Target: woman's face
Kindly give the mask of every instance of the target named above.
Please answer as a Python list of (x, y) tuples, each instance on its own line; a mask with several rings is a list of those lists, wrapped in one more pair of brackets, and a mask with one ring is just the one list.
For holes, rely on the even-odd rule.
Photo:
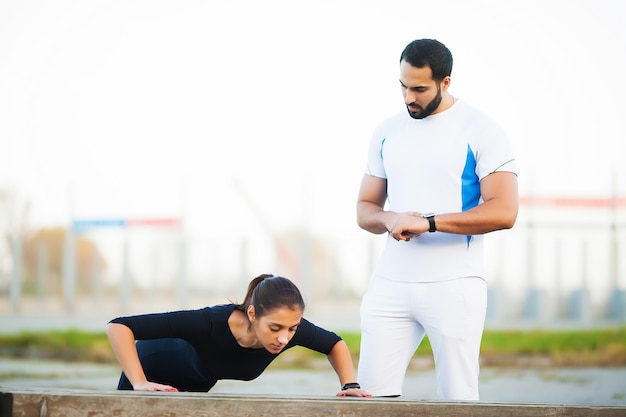
[(302, 318), (302, 310), (298, 308), (292, 309), (286, 307), (282, 307), (275, 309), (260, 317), (256, 317), (254, 307), (250, 306), (248, 310), (248, 317), (256, 334), (259, 343), (271, 353), (276, 354), (280, 353), (294, 335), (299, 324)]

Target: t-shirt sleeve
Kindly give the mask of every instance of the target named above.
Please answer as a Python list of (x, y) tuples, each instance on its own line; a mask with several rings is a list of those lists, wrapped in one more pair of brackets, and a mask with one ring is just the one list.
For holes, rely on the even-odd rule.
[(328, 355), (337, 342), (343, 339), (335, 333), (317, 326), (303, 318), (297, 329), (296, 333), (290, 343), (293, 346), (300, 346)]
[(120, 317), (111, 320), (110, 323), (117, 323), (122, 324), (130, 328), (134, 335), (136, 340), (142, 340), (164, 338), (180, 338), (192, 342), (203, 334), (210, 332), (212, 327), (211, 312), (211, 307), (195, 310), (185, 310), (170, 312)]
[(387, 178), (383, 162), (382, 151), (384, 145), (385, 139), (382, 128), (378, 127), (374, 132), (369, 143), (365, 173), (369, 175), (385, 179)]
[(491, 173), (504, 171), (507, 172), (517, 173), (517, 169), (513, 147), (507, 135), (501, 126), (489, 119), (480, 126), (480, 133), (476, 136), (478, 139), (476, 160), (477, 164), (476, 172), (480, 180)]

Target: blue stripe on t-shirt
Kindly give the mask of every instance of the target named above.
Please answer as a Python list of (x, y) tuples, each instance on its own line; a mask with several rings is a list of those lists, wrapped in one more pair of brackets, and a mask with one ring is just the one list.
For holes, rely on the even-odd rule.
[[(478, 205), (480, 198), (480, 186), (479, 179), (476, 173), (476, 159), (470, 146), (468, 143), (466, 161), (462, 176), (462, 211), (466, 211)], [(467, 245), (469, 246), (472, 236), (467, 236)]]

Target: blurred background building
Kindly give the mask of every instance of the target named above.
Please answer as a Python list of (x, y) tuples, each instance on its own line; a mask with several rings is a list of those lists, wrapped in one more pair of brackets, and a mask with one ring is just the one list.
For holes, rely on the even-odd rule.
[[(251, 205), (250, 215), (257, 216), (261, 225), (257, 233), (248, 235), (196, 237), (186, 233), (184, 218), (107, 219), (76, 219), (64, 226), (36, 229), (15, 227), (2, 243), (0, 277), (0, 316), (34, 320), (38, 317), (78, 317), (104, 320), (118, 315), (191, 308), (242, 300), (249, 280), (259, 274), (269, 272), (290, 277), (300, 286), (308, 305), (307, 314), (318, 320), (353, 329), (358, 328), (358, 305), (385, 239), (385, 235), (373, 236), (364, 232), (343, 238), (323, 236), (303, 227), (282, 231), (271, 230)], [(616, 197), (603, 199), (522, 197), (521, 213), (515, 229), (490, 234), (486, 239), (489, 291), (488, 327), (513, 326), (552, 327), (621, 325), (626, 322), (626, 198)], [(5, 197), (3, 210), (5, 225), (14, 225), (8, 211)]]

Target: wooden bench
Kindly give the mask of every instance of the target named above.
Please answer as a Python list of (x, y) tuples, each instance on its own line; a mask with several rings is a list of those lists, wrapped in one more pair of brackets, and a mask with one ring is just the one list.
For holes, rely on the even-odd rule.
[(399, 399), (322, 397), (233, 395), (202, 393), (165, 393), (122, 391), (106, 391), (21, 388), (15, 389), (0, 387), (0, 417), (106, 417), (114, 416), (125, 417), (145, 416), (156, 417), (243, 417), (247, 416), (260, 417), (310, 417), (314, 416), (333, 417), (408, 417), (412, 416), (429, 417), (475, 416), (488, 417), (536, 417), (544, 416), (593, 417), (626, 416), (626, 406), (588, 406), (584, 405), (446, 402), (420, 401)]

